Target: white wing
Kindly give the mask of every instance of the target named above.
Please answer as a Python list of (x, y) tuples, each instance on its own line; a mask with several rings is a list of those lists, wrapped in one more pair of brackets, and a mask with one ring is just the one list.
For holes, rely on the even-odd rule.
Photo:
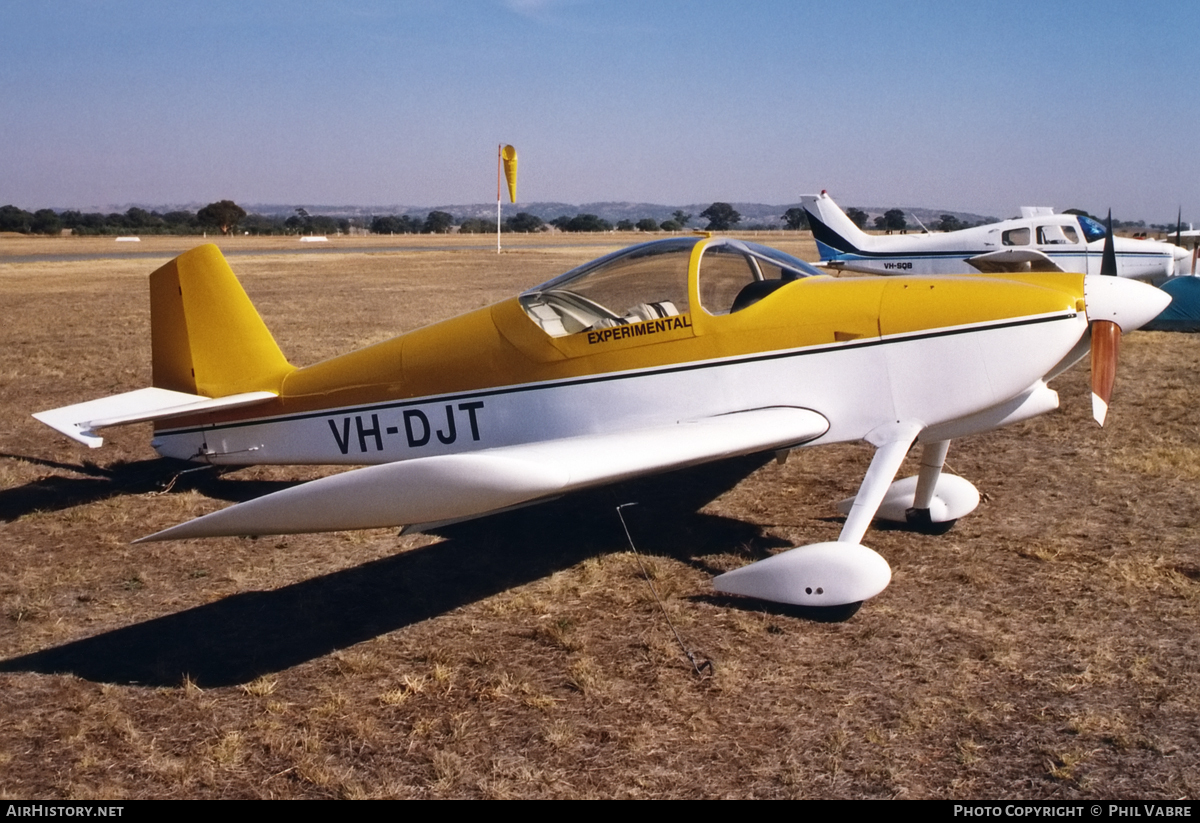
[(144, 388), (133, 391), (33, 414), (34, 418), (71, 438), (92, 448), (99, 448), (104, 441), (95, 431), (105, 427), (184, 416), (219, 409), (228, 409), (258, 404), (278, 397), (274, 392), (251, 392), (216, 398), (212, 398), (158, 388)]
[(227, 535), (298, 533), (436, 523), (470, 518), (576, 490), (725, 458), (795, 446), (822, 436), (828, 429), (828, 421), (815, 411), (775, 406), (631, 432), (593, 435), (396, 462), (352, 470), (241, 503), (151, 535), (144, 541)]
[(1042, 272), (1060, 272), (1065, 271), (1045, 254), (1033, 249), (1011, 249), (986, 253), (967, 258), (965, 261), (983, 273), (1025, 272), (1031, 271)]

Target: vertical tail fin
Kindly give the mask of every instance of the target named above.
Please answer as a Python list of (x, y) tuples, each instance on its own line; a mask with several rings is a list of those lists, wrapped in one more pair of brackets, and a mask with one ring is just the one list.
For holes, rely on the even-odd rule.
[(861, 230), (836, 204), (823, 190), (820, 195), (805, 195), (801, 197), (802, 205), (808, 216), (808, 220), (822, 260), (826, 261), (835, 259), (840, 254), (856, 254), (871, 247), (874, 239)]
[(150, 275), (153, 376), (153, 386), (213, 398), (253, 391), (278, 391), (284, 376), (293, 370), (216, 245), (208, 244), (184, 253)]

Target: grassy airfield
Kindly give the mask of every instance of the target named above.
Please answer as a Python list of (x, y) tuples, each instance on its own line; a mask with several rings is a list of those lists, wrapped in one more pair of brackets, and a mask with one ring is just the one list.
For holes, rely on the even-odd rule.
[[(131, 539), (325, 470), (287, 467), (181, 474), (149, 449), (149, 425), (109, 430), (104, 450), (86, 450), (31, 419), (29, 413), (150, 384), (147, 273), (202, 239), (0, 238), (0, 707), (0, 798), (497, 797), (1195, 798), (1200, 792), (1200, 469), (1199, 336), (1139, 333), (1126, 337), (1108, 428), (1092, 423), (1086, 362), (1059, 378), (1060, 411), (990, 434), (954, 442), (947, 464), (981, 489), (983, 505), (943, 537), (873, 529), (864, 541), (893, 564), (893, 584), (845, 624), (824, 624), (713, 595), (710, 576), (787, 546), (835, 539), (842, 523), (832, 503), (856, 492), (871, 451), (857, 444), (796, 452), (784, 465), (746, 461), (571, 499), (429, 535), (398, 536), (395, 530), (130, 545)], [(504, 255), (488, 236), (332, 239), (317, 252), (298, 255), (295, 238), (235, 238), (219, 242), (292, 363), (310, 363), (503, 298), (644, 235), (505, 238)], [(633, 499), (629, 527), (674, 625), (711, 672), (698, 677), (664, 621), (612, 508)], [(808, 234), (753, 237), (814, 260)], [(135, 259), (76, 259), (119, 252)]]

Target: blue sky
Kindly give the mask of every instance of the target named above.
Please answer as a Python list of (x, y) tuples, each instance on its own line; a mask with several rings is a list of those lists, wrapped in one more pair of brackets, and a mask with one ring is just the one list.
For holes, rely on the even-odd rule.
[(141, 3), (116, 0), (40, 3), (0, 0), (0, 202), (27, 208), (201, 202), (225, 198), (247, 203), (435, 205), (489, 201), (494, 195), (496, 145), (508, 141), (520, 150), (519, 201), (792, 202), (801, 194), (827, 188), (842, 205), (929, 206), (1010, 217), (1022, 204), (1113, 210), (1118, 219), (1174, 220), (1177, 205), (1200, 226), (1200, 107), (1192, 102), (1200, 37), (1192, 5), (1181, 3), (953, 2), (857, 3), (540, 0)]

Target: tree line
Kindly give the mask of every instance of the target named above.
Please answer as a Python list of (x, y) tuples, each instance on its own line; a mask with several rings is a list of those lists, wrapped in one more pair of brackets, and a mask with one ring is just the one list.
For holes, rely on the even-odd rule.
[(232, 201), (225, 200), (211, 203), (197, 211), (179, 210), (162, 213), (134, 207), (123, 213), (86, 213), (75, 210), (56, 211), (44, 208), (31, 213), (12, 205), (0, 206), (0, 231), (30, 234), (57, 235), (65, 231), (75, 235), (198, 235), (204, 233), (232, 234), (239, 231), (255, 235), (267, 235), (347, 233), (357, 224), (355, 220), (310, 214), (302, 208), (290, 216), (250, 214)]
[(228, 233), (239, 227), (257, 233), (285, 233), (283, 219), (254, 214), (250, 215), (230, 201), (219, 201), (196, 211), (180, 210), (163, 213), (133, 207), (122, 213), (81, 212), (77, 210), (56, 211), (44, 208), (31, 213), (12, 205), (0, 206), (0, 231), (33, 234), (55, 235), (67, 231), (76, 235), (97, 235), (144, 234), (180, 235), (199, 234), (209, 231)]
[[(451, 214), (436, 209), (422, 218), (409, 214), (376, 216), (369, 218), (339, 218), (311, 213), (299, 207), (289, 216), (249, 213), (229, 199), (211, 203), (197, 211), (179, 210), (162, 213), (134, 207), (123, 213), (85, 213), (75, 210), (56, 211), (48, 208), (29, 212), (12, 205), (0, 206), (0, 231), (28, 234), (56, 235), (65, 232), (77, 235), (188, 235), (206, 233), (268, 235), (351, 233), (355, 229), (377, 234), (459, 233), (490, 233), (496, 230), (496, 222), (485, 218), (464, 218), (457, 222)], [(660, 222), (652, 218), (618, 220), (615, 224), (594, 214), (563, 215), (548, 221), (524, 211), (505, 219), (500, 226), (504, 232), (530, 233), (554, 228), (566, 232), (640, 231), (645, 233), (682, 231), (688, 227), (694, 215), (677, 209), (669, 219)], [(698, 215), (707, 222), (703, 228), (710, 231), (728, 231), (741, 224), (741, 216), (729, 203), (715, 202)], [(807, 217), (802, 208), (792, 207), (779, 218), (787, 229), (807, 229)], [(851, 208), (849, 214), (860, 226), (865, 224), (867, 214)], [(776, 228), (756, 224), (745, 228), (764, 229)]]
[[(29, 212), (12, 205), (0, 206), (0, 232), (53, 235), (69, 232), (76, 235), (196, 235), (209, 232), (227, 234), (239, 232), (255, 235), (347, 234), (357, 229), (376, 234), (461, 233), (493, 233), (497, 223), (487, 218), (465, 218), (457, 222), (447, 211), (433, 210), (424, 219), (411, 215), (381, 215), (366, 219), (315, 215), (300, 207), (290, 216), (250, 214), (231, 200), (213, 202), (195, 212), (180, 210), (163, 213), (133, 207), (122, 213), (85, 213), (75, 210), (56, 211), (48, 208)], [(523, 211), (502, 221), (503, 232), (530, 233), (553, 228), (566, 232), (640, 231), (646, 233), (684, 231), (694, 215), (676, 209), (671, 218), (660, 222), (648, 217), (635, 221), (623, 218), (614, 224), (594, 214), (563, 215), (548, 221)], [(740, 225), (741, 216), (729, 203), (715, 202), (698, 215), (706, 221), (705, 231), (728, 231)], [(902, 232), (910, 229), (904, 210), (895, 207), (874, 218), (872, 227), (879, 231)], [(791, 207), (779, 218), (788, 230), (808, 229), (807, 214), (801, 207)], [(946, 213), (929, 227), (940, 232), (953, 231), (978, 225)], [(852, 206), (845, 213), (860, 229), (866, 229), (870, 218), (866, 211)], [(1146, 228), (1144, 221), (1114, 221), (1114, 227), (1126, 229)], [(1169, 230), (1175, 226), (1153, 224), (1152, 229)], [(746, 229), (770, 229), (775, 227), (755, 224)], [(1088, 214), (1078, 209), (1068, 209), (1063, 213)]]

